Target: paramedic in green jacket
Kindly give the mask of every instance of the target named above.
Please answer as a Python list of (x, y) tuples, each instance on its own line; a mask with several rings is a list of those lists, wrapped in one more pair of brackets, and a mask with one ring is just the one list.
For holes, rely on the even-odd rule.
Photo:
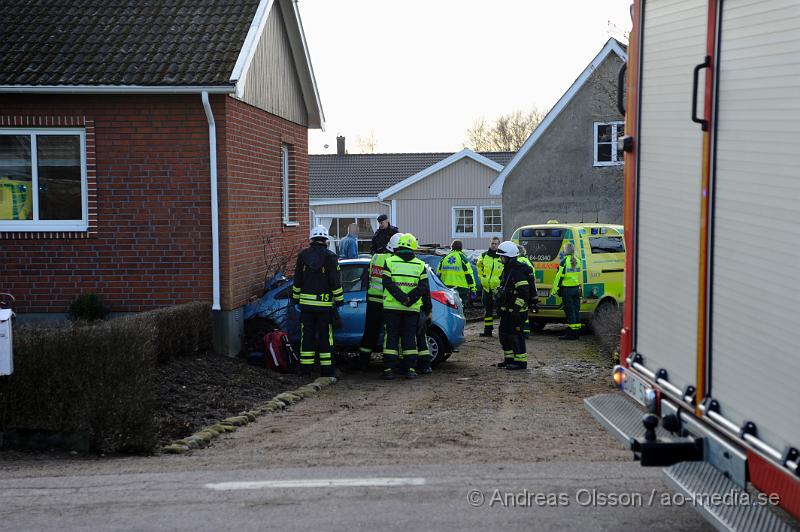
[(567, 242), (564, 248), (564, 255), (553, 283), (550, 296), (561, 295), (562, 303), (567, 319), (568, 331), (558, 338), (562, 340), (578, 340), (579, 332), (581, 328), (580, 315), (581, 285), (582, 267), (581, 260), (575, 257), (575, 250), (573, 242)]
[(459, 240), (454, 240), (451, 245), (452, 252), (444, 256), (437, 267), (436, 273), (445, 285), (456, 290), (465, 306), (470, 300), (470, 294), (474, 295), (477, 289), (469, 261), (463, 252), (463, 243)]
[(484, 331), (478, 336), (487, 337), (491, 337), (493, 333), (494, 317), (495, 313), (494, 302), (495, 293), (500, 284), (503, 268), (503, 262), (496, 252), (501, 240), (497, 237), (492, 237), (490, 244), (489, 249), (481, 254), (477, 262), (477, 271), (482, 287), (482, 302), (484, 306)]

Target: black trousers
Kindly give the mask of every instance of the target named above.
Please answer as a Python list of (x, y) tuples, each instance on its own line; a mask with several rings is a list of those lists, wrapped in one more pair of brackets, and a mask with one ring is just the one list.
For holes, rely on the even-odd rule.
[(495, 306), (494, 297), (495, 293), (494, 291), (484, 290), (482, 294), (482, 300), (484, 307), (484, 326), (485, 330), (489, 331), (493, 329), (494, 322)]
[(333, 341), (332, 309), (310, 310), (302, 309), (300, 318), (301, 326), (301, 344), (300, 363), (303, 368), (310, 368), (314, 363), (318, 352), (322, 376), (334, 376), (334, 365), (332, 353)]
[(526, 318), (525, 313), (513, 312), (506, 312), (501, 314), (499, 330), (499, 337), (506, 362), (527, 362), (526, 345), (523, 330)]
[[(386, 325), (386, 332), (384, 340), (383, 363), (385, 369), (396, 369), (398, 362), (402, 357), (403, 368), (409, 369), (416, 366), (418, 353), (417, 344), (417, 329), (419, 317), (419, 311), (407, 311), (385, 310), (384, 314)], [(403, 347), (401, 352), (400, 347), (401, 341)]]
[(417, 366), (421, 369), (427, 368), (431, 366), (430, 354), (427, 341), (427, 317), (424, 312), (420, 312), (418, 318), (416, 342), (418, 353), (418, 359)]
[(359, 355), (362, 361), (368, 361), (371, 353), (378, 350), (378, 340), (380, 332), (383, 328), (384, 320), (383, 304), (379, 303), (368, 301), (366, 311), (364, 332), (359, 347)]

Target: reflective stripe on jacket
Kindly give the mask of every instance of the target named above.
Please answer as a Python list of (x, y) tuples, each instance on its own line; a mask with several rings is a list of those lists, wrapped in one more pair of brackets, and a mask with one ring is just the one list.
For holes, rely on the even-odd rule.
[(458, 251), (453, 251), (444, 257), (437, 267), (437, 274), (445, 285), (449, 287), (463, 288), (467, 288), (473, 291), (477, 288), (472, 275), (472, 271), (468, 261), (462, 252)]
[(481, 254), (477, 264), (477, 272), (484, 290), (493, 291), (497, 289), (500, 285), (503, 268), (502, 262), (499, 256), (495, 255), (494, 257), (487, 252)]
[(382, 278), (385, 265), (387, 258), (391, 256), (389, 253), (381, 253), (373, 255), (369, 265), (369, 277), (368, 300), (377, 303), (383, 303), (383, 289)]
[[(404, 294), (408, 294), (418, 286), (422, 280), (427, 280), (428, 278), (424, 262), (417, 258), (412, 259), (407, 261), (400, 257), (396, 256), (390, 256), (386, 260), (383, 272), (383, 277), (392, 281)], [(392, 295), (389, 290), (383, 290), (383, 306), (384, 310), (395, 310), (419, 312), (423, 303), (422, 298), (418, 298), (414, 303), (409, 306), (405, 306)]]

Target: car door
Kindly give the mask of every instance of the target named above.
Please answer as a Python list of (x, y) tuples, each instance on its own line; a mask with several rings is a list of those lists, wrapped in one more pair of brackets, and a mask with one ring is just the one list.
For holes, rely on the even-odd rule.
[(359, 345), (364, 331), (367, 300), (368, 274), (368, 263), (353, 263), (340, 265), (344, 304), (339, 310), (342, 326), (334, 331), (334, 342), (337, 347), (353, 347)]

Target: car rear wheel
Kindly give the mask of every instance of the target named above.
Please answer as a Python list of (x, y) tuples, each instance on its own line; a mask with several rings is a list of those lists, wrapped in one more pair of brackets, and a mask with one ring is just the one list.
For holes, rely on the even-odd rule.
[(427, 341), (431, 359), (431, 365), (435, 366), (442, 362), (445, 358), (445, 352), (447, 349), (447, 342), (441, 332), (434, 328), (430, 328), (427, 333)]

